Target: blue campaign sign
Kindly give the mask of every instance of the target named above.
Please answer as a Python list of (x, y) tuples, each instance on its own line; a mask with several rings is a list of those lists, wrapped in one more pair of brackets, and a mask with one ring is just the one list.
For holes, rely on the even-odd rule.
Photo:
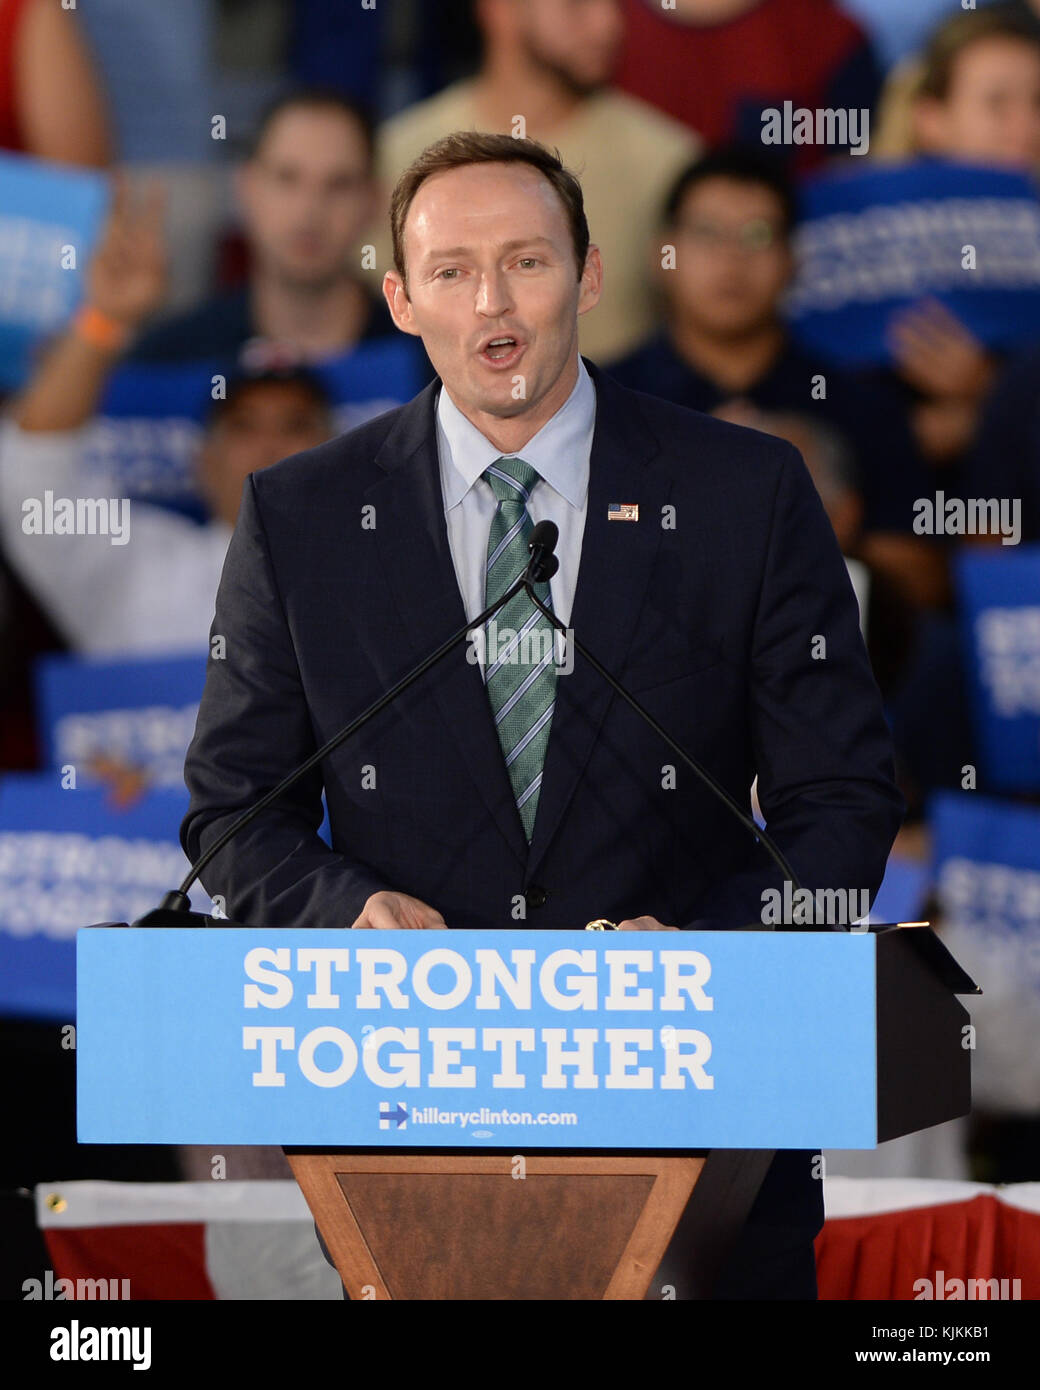
[(1006, 804), (974, 793), (944, 793), (928, 808), (934, 843), (936, 893), (941, 913), (941, 937), (948, 948), (981, 985), (984, 993), (972, 1009), (972, 1023), (977, 1035), (972, 1084), (977, 1107), (1007, 1114), (1034, 1115), (1040, 1110), (1040, 1055), (1035, 1042), (1040, 1035), (1040, 809)]
[(98, 758), (144, 772), (150, 784), (184, 791), (184, 757), (193, 734), (205, 677), (206, 657), (204, 653), (185, 657), (118, 661), (87, 659), (71, 655), (47, 655), (36, 667), (37, 702), (47, 764), (55, 769), (74, 764), (83, 784), (97, 780)]
[[(49, 163), (3, 151), (0, 155), (0, 387), (15, 388), (27, 379), (33, 348), (63, 325), (80, 299), (83, 270), (104, 214), (108, 196), (106, 177), (98, 173)], [(74, 249), (75, 265), (71, 259), (69, 248)]]
[[(115, 810), (107, 792), (99, 788), (63, 788), (57, 773), (8, 775), (0, 783), (0, 1014), (72, 1021), (75, 1016), (75, 935), (85, 921), (130, 921), (147, 911), (184, 878), (188, 864), (177, 840), (179, 824), (187, 808), (187, 792), (151, 791), (133, 806)], [(204, 891), (197, 887), (190, 896), (198, 910), (209, 911), (213, 907)]]
[(369, 340), (356, 350), (327, 360), (317, 366), (317, 370), (338, 409), (338, 423), (341, 430), (346, 430), (411, 399), (428, 383), (429, 373), (415, 339), (396, 333), (388, 337)]
[(986, 782), (1001, 791), (1040, 791), (1040, 546), (961, 551), (955, 562), (960, 614), (973, 713)]
[(808, 348), (849, 368), (888, 365), (891, 359), (885, 331), (893, 312), (929, 295), (942, 301), (985, 346), (1004, 351), (1035, 340), (1040, 316), (1040, 204), (1035, 183), (1016, 172), (924, 158), (898, 167), (860, 167), (855, 159), (808, 182), (801, 196), (801, 217), (795, 240), (797, 274), (788, 298), (787, 313), (796, 337)]
[[(202, 359), (179, 363), (124, 363), (110, 377), (98, 417), (90, 429), (84, 449), (85, 465), (101, 472), (122, 494), (168, 506), (195, 516), (203, 515), (194, 472), (205, 419), (212, 405), (216, 377), (230, 378), (241, 366), (233, 360)], [(420, 354), (413, 339), (399, 334), (364, 341), (350, 351), (312, 365), (333, 403), (336, 430), (344, 432), (411, 399), (427, 383)]]
[(174, 508), (201, 520), (205, 510), (198, 491), (197, 463), (203, 440), (203, 422), (212, 402), (213, 376), (228, 369), (217, 363), (200, 361), (181, 364), (143, 365), (130, 361), (118, 366), (110, 377), (97, 415), (86, 436), (83, 452), (84, 467), (95, 470), (123, 495)]
[[(76, 768), (78, 787), (116, 783), (121, 772), (133, 777), (140, 772), (144, 786), (167, 789), (184, 797), (184, 761), (195, 727), (206, 671), (205, 653), (172, 658), (111, 661), (63, 654), (45, 656), (36, 665), (36, 686), (45, 760), (53, 769)], [(318, 833), (327, 844), (331, 843), (330, 821), (323, 794), (324, 817)]]
[[(937, 890), (945, 919), (988, 933), (1028, 932), (1040, 941), (1040, 809), (1012, 805), (972, 794), (943, 793), (934, 798), (929, 809)], [(1033, 967), (1040, 971), (1040, 958)]]
[(875, 937), (864, 933), (655, 932), (621, 937), (574, 931), (389, 931), (366, 933), (216, 928), (199, 930), (88, 928), (78, 934), (78, 1128), (80, 1142), (228, 1143), (351, 1146), (582, 1148), (812, 1147), (861, 1148), (876, 1143)]

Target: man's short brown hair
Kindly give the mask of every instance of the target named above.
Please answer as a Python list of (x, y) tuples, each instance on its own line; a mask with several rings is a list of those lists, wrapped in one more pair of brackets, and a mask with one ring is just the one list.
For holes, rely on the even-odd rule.
[(367, 173), (372, 171), (375, 159), (375, 138), (373, 118), (367, 107), (336, 89), (319, 86), (308, 86), (282, 93), (265, 108), (254, 130), (248, 152), (251, 159), (256, 158), (267, 136), (280, 117), (288, 112), (303, 111), (334, 112), (355, 125), (362, 139)]
[(435, 174), (470, 165), (488, 163), (526, 163), (540, 172), (551, 184), (563, 203), (571, 231), (579, 280), (583, 273), (590, 240), (580, 183), (575, 175), (565, 167), (559, 153), (531, 139), (473, 131), (462, 131), (447, 135), (427, 147), (402, 174), (394, 189), (391, 201), (391, 229), (395, 270), (406, 284), (403, 243), (404, 224), (415, 195), (424, 181)]
[(914, 95), (945, 101), (952, 85), (956, 63), (963, 53), (977, 42), (994, 38), (1002, 38), (1032, 46), (1040, 54), (1040, 25), (1034, 16), (1003, 4), (991, 4), (982, 9), (955, 11), (933, 31), (922, 54), (921, 68)]

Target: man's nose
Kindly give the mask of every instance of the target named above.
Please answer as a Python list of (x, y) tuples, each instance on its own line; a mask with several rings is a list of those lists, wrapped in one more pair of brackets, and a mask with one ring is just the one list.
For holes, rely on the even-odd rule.
[(482, 273), (478, 283), (476, 303), (477, 312), (488, 317), (496, 317), (510, 310), (512, 306), (505, 279), (500, 271)]

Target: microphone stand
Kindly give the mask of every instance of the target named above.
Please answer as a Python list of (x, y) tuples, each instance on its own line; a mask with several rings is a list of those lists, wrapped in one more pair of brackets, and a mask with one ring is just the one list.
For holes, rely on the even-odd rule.
[[(523, 589), (533, 604), (568, 641), (568, 629), (534, 592), (534, 584), (548, 582), (560, 566), (554, 550), (559, 534), (553, 522), (542, 522), (533, 528), (529, 542), (530, 561), (526, 569), (495, 603), (462, 627), (393, 686), (236, 819), (196, 861), (178, 889), (167, 893), (158, 907), (131, 924), (135, 927), (211, 927), (215, 919), (231, 926), (244, 925), (191, 911), (188, 890), (215, 856), (246, 826), (287, 790), (380, 712), (464, 639), (470, 630), (482, 625)], [(748, 816), (720, 783), (668, 734), (571, 632), (576, 650), (764, 847), (796, 891), (801, 886), (793, 870), (773, 839)]]
[(157, 928), (194, 926), (210, 928), (216, 920), (227, 926), (245, 925), (225, 919), (215, 919), (206, 914), (192, 911), (187, 892), (208, 864), (242, 829), (300, 779), (392, 702), (464, 639), (470, 630), (483, 624), (525, 587), (531, 565), (504, 594), (473, 620), (467, 623), (346, 726), (319, 748), (301, 765), (290, 773), (236, 819), (193, 865), (178, 889), (166, 893), (159, 906), (132, 923), (133, 927)]
[[(779, 848), (771, 838), (751, 817), (747, 815), (721, 784), (674, 740), (653, 716), (628, 692), (572, 633), (575, 649), (667, 745), (696, 775), (767, 850), (785, 878), (791, 880), (793, 890), (799, 890), (801, 886), (792, 868)], [(568, 640), (568, 630), (555, 614), (542, 602), (534, 591), (529, 575), (537, 563), (537, 556), (522, 578), (522, 585), (532, 602), (558, 631)], [(555, 573), (558, 563), (555, 556), (550, 556), (551, 566), (549, 574)], [(547, 566), (543, 565), (538, 567), (542, 572)], [(536, 581), (541, 582), (541, 572)]]

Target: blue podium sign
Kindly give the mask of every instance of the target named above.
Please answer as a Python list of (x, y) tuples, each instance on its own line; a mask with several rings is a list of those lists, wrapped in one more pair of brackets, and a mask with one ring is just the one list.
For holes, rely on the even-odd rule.
[(535, 1149), (864, 1148), (877, 1143), (876, 937), (867, 933), (801, 932), (599, 933), (527, 930), (342, 932), (239, 928), (161, 929), (81, 928), (77, 940), (78, 1135), (81, 1142), (259, 1144), (294, 1146)]

